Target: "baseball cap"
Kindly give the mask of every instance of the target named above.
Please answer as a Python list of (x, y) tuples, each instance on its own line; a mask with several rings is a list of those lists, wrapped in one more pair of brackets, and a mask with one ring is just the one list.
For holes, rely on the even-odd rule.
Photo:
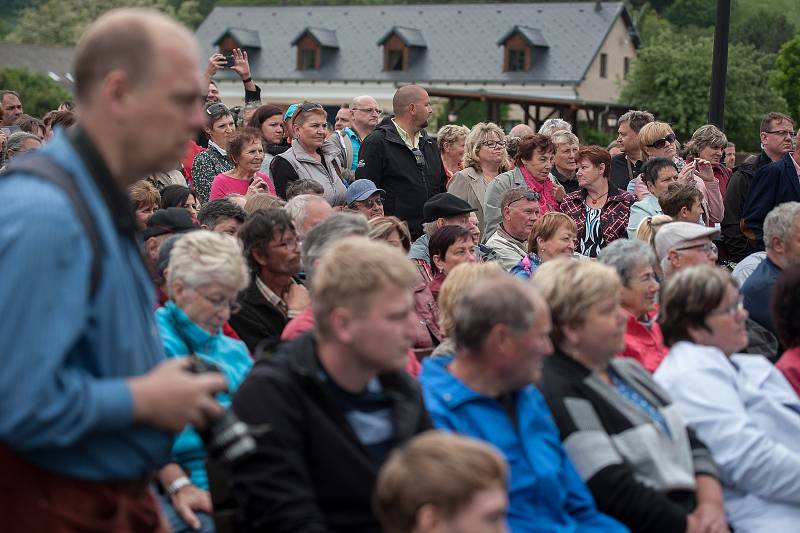
[(700, 224), (680, 221), (665, 223), (657, 231), (654, 242), (657, 255), (659, 259), (663, 259), (671, 249), (679, 248), (688, 241), (704, 237), (712, 238), (720, 234), (720, 230), (714, 227), (708, 227)]
[(346, 205), (350, 205), (355, 201), (364, 201), (377, 192), (384, 193), (386, 192), (382, 189), (378, 189), (372, 181), (368, 179), (358, 179), (351, 183), (346, 192)]
[(432, 222), (440, 218), (445, 218), (467, 213), (477, 211), (477, 208), (473, 208), (470, 204), (458, 197), (450, 193), (445, 192), (433, 196), (423, 205), (423, 216), (424, 222)]
[(166, 208), (155, 211), (148, 220), (146, 229), (142, 233), (143, 239), (147, 240), (148, 238), (166, 234), (183, 233), (194, 230), (199, 229), (193, 222), (191, 215), (187, 209), (175, 207)]

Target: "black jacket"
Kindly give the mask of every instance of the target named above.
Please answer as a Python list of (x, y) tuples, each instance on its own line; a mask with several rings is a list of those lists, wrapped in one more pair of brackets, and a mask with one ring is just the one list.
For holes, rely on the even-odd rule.
[[(238, 390), (233, 400), (233, 411), (247, 424), (269, 428), (266, 432), (256, 437), (257, 449), (255, 454), (235, 466), (232, 473), (232, 490), (237, 502), (244, 531), (279, 533), (342, 532), (380, 532), (380, 527), (369, 506), (378, 468), (357, 438), (334, 397), (320, 380), (321, 367), (316, 354), (316, 343), (310, 333), (282, 346), (271, 360), (259, 360)], [(401, 445), (414, 435), (432, 427), (424, 406), (419, 387), (411, 377), (403, 372), (392, 372), (379, 377), (385, 393), (391, 398), (394, 427), (394, 446)]]
[(230, 317), (229, 322), (231, 326), (246, 345), (251, 353), (255, 353), (256, 348), (261, 341), (266, 339), (275, 340), (279, 338), (288, 321), (287, 317), (278, 309), (269, 303), (264, 297), (253, 279), (248, 287), (240, 293), (238, 301), (241, 306), (240, 311)]
[(625, 192), (629, 182), (639, 176), (644, 161), (639, 161), (629, 164), (625, 154), (618, 154), (611, 159), (611, 167), (609, 180), (617, 188)]
[(772, 162), (763, 150), (757, 157), (752, 156), (743, 162), (734, 172), (729, 180), (724, 200), (724, 215), (721, 224), (722, 240), (727, 250), (728, 260), (738, 262), (757, 250), (757, 247), (751, 246), (742, 231), (740, 225), (745, 201), (749, 194), (753, 177), (761, 168)]
[(429, 198), (445, 190), (446, 177), (437, 143), (424, 130), (420, 133), (419, 148), (423, 155), (425, 161), (423, 166), (418, 167), (416, 158), (401, 138), (391, 119), (387, 118), (371, 133), (367, 136), (360, 148), (356, 179), (371, 179), (377, 187), (385, 190), (384, 210), (386, 215), (393, 215), (407, 222), (411, 233), (412, 241), (422, 235), (423, 205)]

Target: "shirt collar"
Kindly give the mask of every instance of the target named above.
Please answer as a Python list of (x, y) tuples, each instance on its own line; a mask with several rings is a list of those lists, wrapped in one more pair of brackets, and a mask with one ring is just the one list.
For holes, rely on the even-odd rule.
[(208, 144), (209, 148), (213, 148), (217, 150), (221, 155), (226, 156), (227, 156), (227, 151), (209, 139)]
[(288, 317), (288, 305), (276, 294), (256, 275), (255, 281), (258, 288), (262, 295), (267, 301), (271, 305), (277, 309), (286, 317)]
[(406, 145), (411, 149), (418, 148), (419, 144), (420, 132), (418, 132), (412, 137), (411, 135), (398, 125), (398, 124), (393, 117), (391, 120), (397, 130), (399, 135)]
[(129, 198), (112, 177), (109, 167), (98, 150), (94, 143), (84, 129), (79, 125), (67, 131), (67, 139), (80, 158), (99, 191), (102, 199), (110, 214), (117, 231), (122, 235), (134, 241), (137, 226), (135, 216)]

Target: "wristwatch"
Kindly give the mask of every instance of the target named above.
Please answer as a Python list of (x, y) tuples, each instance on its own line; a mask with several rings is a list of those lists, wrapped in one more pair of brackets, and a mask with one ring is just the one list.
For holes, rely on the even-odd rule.
[(175, 495), (178, 491), (187, 486), (192, 484), (191, 480), (185, 476), (181, 476), (174, 480), (170, 484), (166, 489), (167, 495), (171, 497)]

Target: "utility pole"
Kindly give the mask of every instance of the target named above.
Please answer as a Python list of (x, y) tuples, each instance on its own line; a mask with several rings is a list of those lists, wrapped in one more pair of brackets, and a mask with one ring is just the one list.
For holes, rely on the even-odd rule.
[(710, 123), (717, 125), (720, 129), (724, 129), (724, 117), (728, 52), (730, 14), (731, 0), (717, 0), (716, 15), (716, 22), (713, 53), (711, 88), (709, 118)]

